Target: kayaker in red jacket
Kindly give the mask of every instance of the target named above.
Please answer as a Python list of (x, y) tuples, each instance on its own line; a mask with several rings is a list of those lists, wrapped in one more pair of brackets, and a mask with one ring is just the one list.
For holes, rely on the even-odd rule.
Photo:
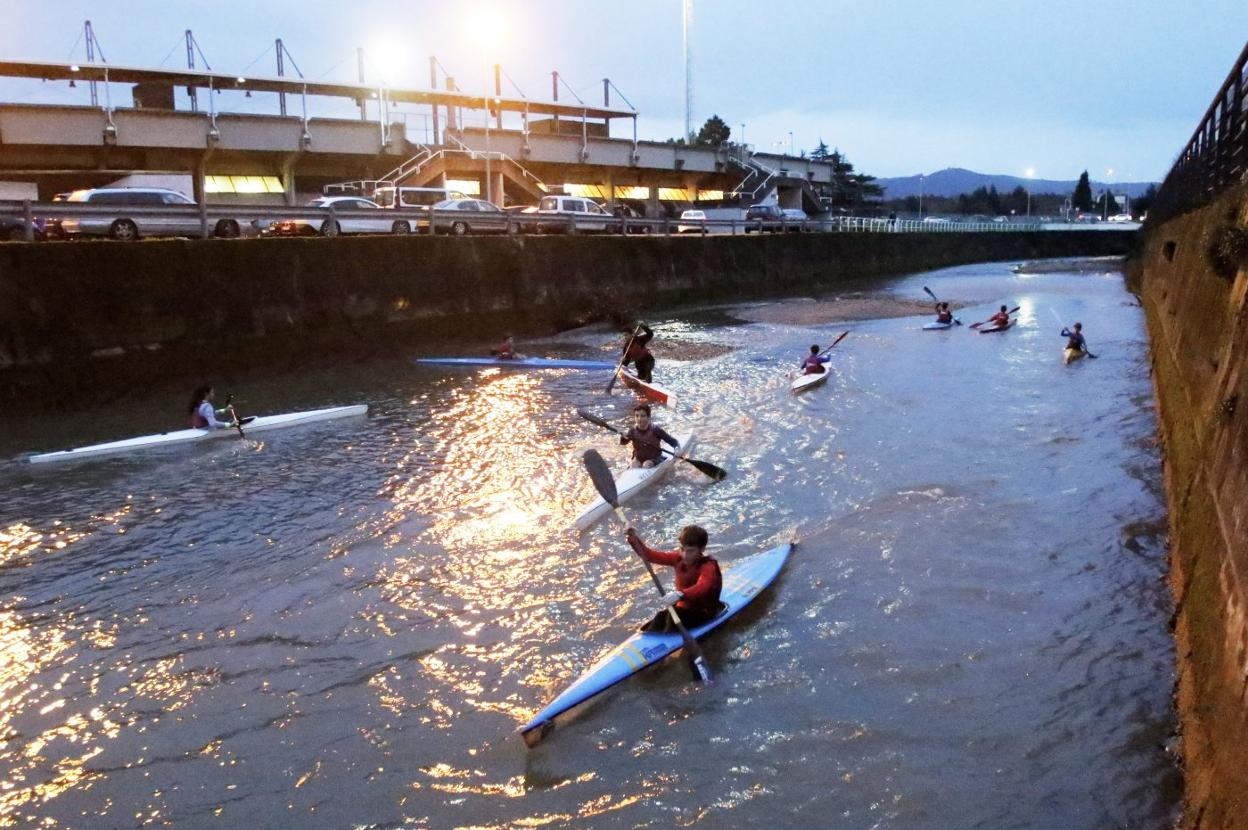
[(679, 442), (664, 430), (651, 422), (651, 407), (647, 404), (638, 404), (633, 409), (634, 425), (620, 439), (621, 444), (632, 443), (632, 467), (652, 467), (662, 459), (663, 455), (660, 442), (669, 444), (674, 450), (679, 448)]
[(490, 350), (491, 356), (500, 359), (512, 360), (521, 357), (514, 351), (514, 341), (512, 336), (508, 335), (501, 344)]
[(685, 628), (693, 628), (710, 621), (719, 613), (722, 578), (718, 562), (704, 553), (709, 540), (706, 529), (691, 524), (682, 529), (679, 536), (679, 550), (659, 551), (648, 547), (631, 526), (626, 531), (626, 540), (637, 553), (651, 563), (673, 567), (675, 571), (675, 589), (666, 593), (662, 599), (663, 607), (652, 620), (641, 627), (643, 631), (664, 633), (675, 629), (666, 608), (673, 605)]
[(635, 364), (636, 375), (639, 379), (648, 383), (652, 381), (652, 373), (655, 363), (655, 359), (647, 347), (653, 338), (654, 331), (644, 324), (639, 324), (626, 344), (622, 362), (626, 366), (631, 363)]
[(1005, 328), (1009, 326), (1010, 322), (1008, 307), (1002, 304), (999, 312), (990, 317), (988, 322), (992, 324), (992, 328)]

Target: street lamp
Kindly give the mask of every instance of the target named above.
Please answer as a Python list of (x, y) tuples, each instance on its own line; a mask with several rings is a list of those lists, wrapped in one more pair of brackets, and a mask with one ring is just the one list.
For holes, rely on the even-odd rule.
[(740, 128), (740, 143), (743, 148), (746, 144), (745, 135), (745, 131), (746, 125), (743, 121), (739, 124)]
[(789, 130), (788, 134), (789, 140), (789, 152), (790, 156), (795, 155), (794, 143), (794, 139), (793, 132)]
[(922, 220), (923, 216), (923, 206), (924, 184), (924, 174), (919, 174), (919, 219)]
[[(1030, 218), (1030, 188), (1029, 183), (1024, 187), (1026, 194), (1026, 215)], [(1035, 177), (1035, 168), (1027, 168), (1025, 171), (1025, 177), (1029, 180)]]

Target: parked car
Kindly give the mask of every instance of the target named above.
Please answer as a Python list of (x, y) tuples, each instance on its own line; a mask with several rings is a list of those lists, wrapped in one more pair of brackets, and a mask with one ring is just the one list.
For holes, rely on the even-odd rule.
[[(0, 217), (0, 241), (26, 241), (26, 231), (24, 219), (17, 217)], [(32, 223), (34, 227), (34, 241), (42, 241), (46, 238), (42, 220), (35, 218)]]
[(1108, 218), (1108, 221), (1113, 223), (1130, 222), (1137, 221), (1128, 213), (1121, 213), (1113, 215)]
[(400, 235), (412, 233), (412, 221), (402, 218), (396, 219), (373, 201), (358, 196), (321, 196), (309, 202), (306, 207), (319, 208), (328, 208), (332, 206), (335, 210), (376, 212), (376, 216), (354, 216), (336, 215), (332, 218), (308, 217), (280, 219), (261, 232), (263, 236), (310, 236), (317, 235), (331, 237), (342, 235), (391, 233)]
[(745, 233), (758, 232), (769, 232), (774, 233), (781, 232), (785, 219), (782, 209), (778, 205), (770, 204), (760, 204), (749, 207), (745, 216)]
[[(428, 187), (384, 186), (376, 189), (372, 194), (374, 201), (382, 208), (409, 208), (424, 209), (443, 201), (469, 198), (467, 194), (455, 189)], [(339, 195), (327, 189), (323, 191), (327, 196)], [(345, 192), (340, 195), (353, 195)]]
[(682, 212), (680, 216), (680, 221), (677, 225), (677, 233), (700, 233), (705, 234), (707, 231), (704, 223), (707, 218), (705, 211), (698, 209), (689, 209)]
[(786, 227), (791, 232), (800, 232), (810, 230), (806, 225), (809, 217), (802, 209), (782, 209)]
[(432, 218), (435, 233), (446, 233), (458, 236), (483, 233), (501, 233), (519, 231), (518, 223), (509, 225), (509, 218), (507, 212), (488, 201), (468, 198), (443, 200), (432, 205)]
[[(195, 208), (197, 203), (180, 192), (164, 188), (148, 187), (91, 188), (73, 191), (64, 200), (68, 204), (115, 207), (116, 211), (106, 215), (87, 215), (63, 218), (60, 222), (60, 234), (71, 239), (89, 236), (106, 236), (113, 239), (125, 241), (154, 237), (198, 236), (200, 232), (200, 219), (198, 212), (186, 211), (174, 214), (136, 215), (126, 209), (170, 207)], [(238, 220), (230, 218), (218, 219), (213, 228), (213, 235), (223, 238), (236, 238), (241, 234)]]
[(602, 207), (592, 200), (579, 197), (563, 196), (543, 196), (539, 203), (537, 213), (539, 217), (537, 227), (538, 233), (597, 232), (608, 231), (611, 217)]

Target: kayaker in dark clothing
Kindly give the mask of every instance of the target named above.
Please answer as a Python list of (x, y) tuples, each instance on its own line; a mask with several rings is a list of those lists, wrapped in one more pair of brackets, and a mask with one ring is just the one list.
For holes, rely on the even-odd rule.
[[(188, 408), (188, 412), (191, 427), (199, 429), (227, 429), (235, 426), (236, 422), (232, 408), (218, 410), (214, 409), (212, 402), (214, 395), (214, 390), (211, 385), (206, 384), (196, 388), (192, 395)], [(222, 416), (228, 420), (218, 420)]]
[(647, 347), (653, 338), (654, 333), (646, 324), (639, 324), (627, 344), (623, 356), (623, 363), (626, 367), (631, 363), (635, 364), (635, 373), (639, 379), (648, 383), (652, 381), (652, 373), (655, 363), (655, 359)]
[(1071, 329), (1063, 328), (1061, 332), (1061, 336), (1067, 337), (1068, 341), (1065, 348), (1081, 352), (1086, 352), (1087, 348), (1085, 339), (1082, 333), (1082, 323), (1076, 322)]
[(675, 571), (675, 590), (667, 592), (662, 599), (663, 607), (652, 619), (641, 627), (643, 631), (663, 633), (675, 630), (666, 608), (673, 605), (685, 628), (693, 628), (710, 621), (719, 613), (722, 578), (719, 566), (715, 559), (704, 554), (709, 540), (706, 530), (696, 525), (689, 525), (682, 529), (679, 536), (679, 549), (671, 551), (658, 551), (647, 546), (631, 527), (626, 530), (626, 540), (638, 554), (651, 563), (673, 567)]
[(662, 460), (661, 442), (667, 443), (674, 449), (679, 449), (679, 442), (661, 428), (651, 423), (651, 407), (646, 404), (637, 404), (633, 410), (634, 424), (620, 440), (621, 444), (632, 443), (632, 467), (641, 467), (650, 468)]
[(831, 360), (829, 355), (821, 355), (819, 346), (817, 344), (810, 346), (810, 353), (800, 364), (803, 374), (821, 374), (827, 371), (827, 368), (823, 365)]
[(936, 303), (937, 322), (944, 324), (952, 324), (954, 320), (953, 314), (949, 308), (948, 302)]

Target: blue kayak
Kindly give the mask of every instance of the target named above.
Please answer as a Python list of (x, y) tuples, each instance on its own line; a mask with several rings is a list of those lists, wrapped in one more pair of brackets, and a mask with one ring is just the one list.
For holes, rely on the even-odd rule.
[(494, 357), (467, 357), (455, 358), (448, 357), (444, 358), (416, 358), (415, 363), (434, 365), (477, 366), (494, 366), (510, 368), (530, 368), (543, 369), (564, 368), (594, 370), (615, 370), (618, 364), (602, 361), (529, 357), (510, 359), (502, 359)]
[[(554, 728), (556, 717), (682, 648), (682, 637), (677, 633), (666, 634), (638, 632), (607, 653), (570, 686), (534, 716), (532, 720), (520, 730), (526, 744), (531, 747), (536, 745)], [(742, 609), (777, 577), (793, 547), (792, 543), (783, 545), (749, 557), (724, 570), (720, 600), (725, 608), (715, 619), (689, 631), (698, 639), (721, 625)]]

